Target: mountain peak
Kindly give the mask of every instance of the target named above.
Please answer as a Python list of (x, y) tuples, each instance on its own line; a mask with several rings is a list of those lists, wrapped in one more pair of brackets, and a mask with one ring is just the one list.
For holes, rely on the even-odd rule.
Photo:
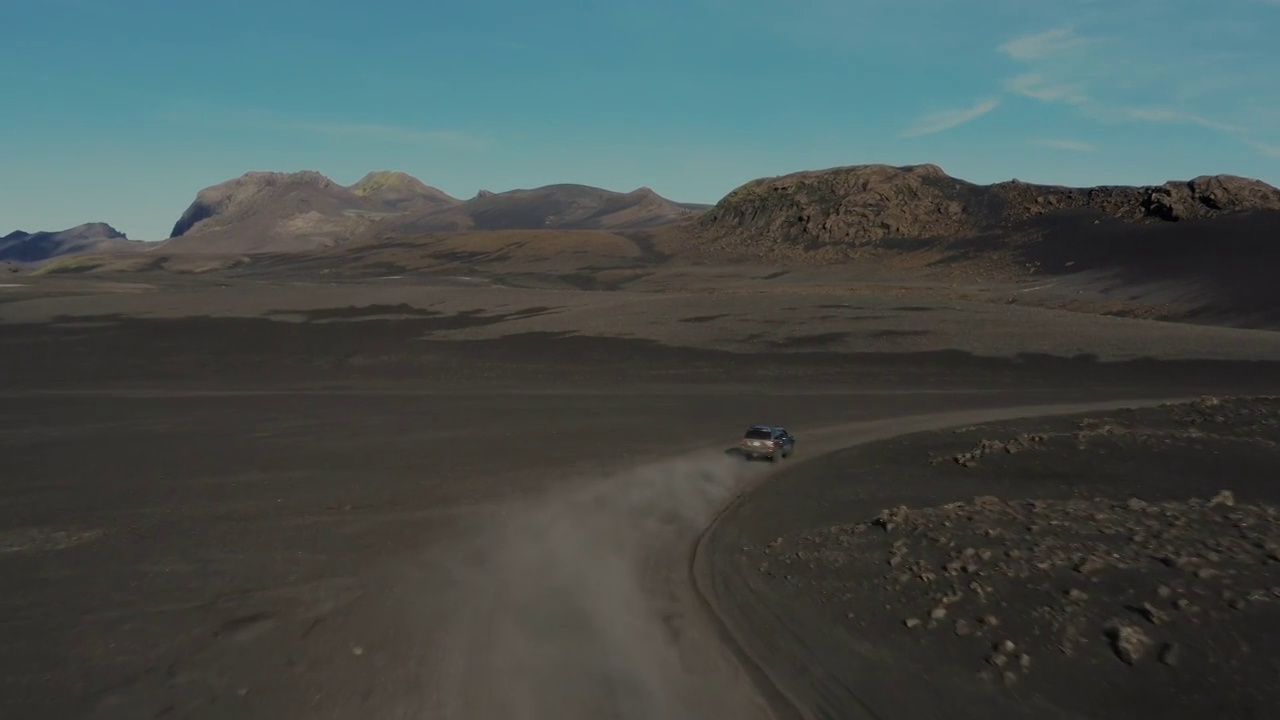
[(279, 197), (285, 194), (309, 194), (326, 196), (351, 193), (324, 175), (312, 169), (295, 172), (249, 171), (238, 177), (204, 188), (198, 192), (195, 200), (174, 225), (170, 238), (175, 238), (187, 234), (198, 225), (215, 217), (234, 211), (240, 211), (268, 202), (274, 197)]
[(421, 180), (405, 172), (388, 170), (370, 171), (349, 188), (358, 195), (369, 195), (388, 188), (424, 190), (428, 188)]
[(106, 239), (128, 239), (125, 233), (121, 232), (109, 224), (100, 222), (92, 222), (79, 225), (64, 231), (60, 234), (65, 236), (84, 237), (92, 237)]
[(374, 200), (392, 209), (403, 210), (427, 206), (440, 206), (458, 204), (459, 200), (436, 188), (427, 185), (416, 177), (400, 171), (381, 170), (368, 173), (356, 183), (348, 188), (355, 195)]

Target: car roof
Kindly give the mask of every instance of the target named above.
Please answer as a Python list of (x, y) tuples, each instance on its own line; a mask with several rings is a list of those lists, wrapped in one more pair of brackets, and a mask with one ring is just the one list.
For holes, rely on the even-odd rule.
[(750, 427), (749, 426), (748, 430), (764, 430), (768, 431), (777, 430), (782, 430), (786, 428), (778, 425), (754, 425)]

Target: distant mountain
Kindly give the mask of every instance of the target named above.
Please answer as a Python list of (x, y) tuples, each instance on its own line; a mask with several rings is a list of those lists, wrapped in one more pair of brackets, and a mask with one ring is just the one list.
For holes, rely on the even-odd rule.
[(1240, 212), (1280, 210), (1280, 190), (1260, 181), (1228, 175), (1203, 176), (1187, 181), (1171, 181), (1158, 186), (1103, 186), (1083, 188), (1031, 184), (1015, 180), (982, 186), (949, 176), (935, 165), (902, 166), (858, 165), (755, 180), (736, 189), (698, 219), (695, 230), (711, 248), (771, 253), (800, 254), (824, 251), (835, 254), (902, 241), (934, 240), (944, 242), (980, 237), (1011, 239), (1014, 235), (1035, 235), (1064, 222), (1084, 219), (1130, 223), (1163, 223), (1215, 218)]
[(552, 229), (638, 229), (657, 226), (689, 218), (711, 206), (678, 203), (664, 198), (647, 187), (626, 194), (589, 186), (573, 184), (557, 184), (531, 189), (522, 189), (499, 193), (481, 191), (472, 199), (454, 206), (406, 215), (379, 224), (375, 230), (382, 236), (435, 232)]
[(529, 229), (605, 229), (650, 227), (689, 217), (710, 206), (681, 204), (665, 199), (645, 187), (626, 194), (580, 185), (557, 185), (499, 193), (482, 191), (470, 200), (463, 202), (402, 172), (374, 171), (347, 188), (312, 170), (293, 173), (253, 172), (202, 190), (176, 223), (166, 245), (168, 249), (223, 253), (300, 252), (339, 245), (358, 238), (375, 238), (442, 231)]
[(77, 253), (106, 253), (136, 251), (148, 247), (147, 243), (129, 240), (125, 234), (104, 223), (89, 223), (61, 231), (43, 231), (31, 233), (16, 231), (0, 238), (0, 260), (24, 262), (37, 262), (59, 256)]
[(194, 250), (212, 252), (299, 251), (335, 245), (347, 239), (379, 214), (392, 212), (375, 197), (360, 195), (313, 170), (293, 173), (252, 172), (201, 190), (175, 224), (166, 246), (169, 250)]

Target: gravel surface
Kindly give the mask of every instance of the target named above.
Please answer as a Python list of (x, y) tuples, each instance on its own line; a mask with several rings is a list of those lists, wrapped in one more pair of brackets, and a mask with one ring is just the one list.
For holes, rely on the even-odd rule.
[[(720, 571), (740, 579), (725, 584), (724, 592), (752, 592), (785, 627), (794, 615), (825, 618), (795, 631), (847, 638), (823, 660), (852, 674), (874, 649), (903, 673), (927, 666), (958, 716), (1023, 716), (1026, 712), (1120, 718), (1148, 712), (1167, 717), (1266, 717), (1280, 699), (1273, 677), (1280, 659), (1280, 467), (1280, 400), (1269, 398), (1208, 398), (1194, 403), (1068, 419), (1048, 419), (924, 434), (850, 454), (842, 465), (802, 466), (770, 483), (720, 521)], [(895, 497), (894, 489), (866, 487), (898, 466), (893, 486), (910, 500), (869, 512), (868, 503)], [(765, 508), (778, 492), (792, 497), (769, 517)], [(760, 627), (747, 632), (776, 633), (779, 629)], [(841, 467), (837, 477), (817, 475)]]

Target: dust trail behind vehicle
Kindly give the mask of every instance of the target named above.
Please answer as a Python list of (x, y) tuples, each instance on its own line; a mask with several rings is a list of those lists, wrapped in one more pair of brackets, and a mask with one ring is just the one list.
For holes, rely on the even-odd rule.
[(449, 565), (447, 579), (430, 600), (453, 614), (433, 620), (442, 630), (433, 639), (420, 711), (409, 716), (446, 720), (570, 720), (604, 718), (659, 720), (747, 719), (770, 717), (755, 688), (713, 630), (696, 599), (689, 580), (689, 548), (711, 517), (739, 490), (768, 471), (713, 451), (656, 463), (588, 484), (573, 492), (514, 507), (487, 523)]

